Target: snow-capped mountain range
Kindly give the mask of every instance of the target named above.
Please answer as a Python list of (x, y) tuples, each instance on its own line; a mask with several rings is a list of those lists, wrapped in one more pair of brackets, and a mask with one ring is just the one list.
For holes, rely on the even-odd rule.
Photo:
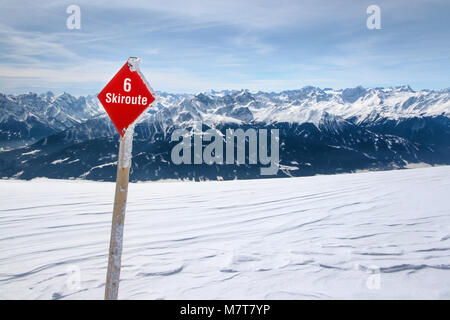
[(77, 98), (67, 93), (56, 95), (49, 91), (48, 93), (39, 95), (32, 93), (24, 94), (15, 96), (0, 94), (0, 148), (12, 148), (25, 145), (47, 136), (51, 134), (59, 132), (96, 116), (103, 112), (100, 108), (97, 100), (94, 96), (81, 97)]
[[(132, 175), (132, 180), (183, 179), (216, 179), (259, 178), (259, 167), (254, 165), (173, 165), (170, 160), (170, 151), (174, 144), (170, 140), (170, 133), (177, 128), (191, 128), (200, 121), (205, 129), (211, 127), (225, 132), (226, 128), (276, 128), (280, 130), (280, 168), (278, 176), (297, 176), (324, 173), (350, 172), (355, 170), (401, 168), (413, 163), (450, 164), (450, 89), (413, 91), (409, 86), (390, 88), (367, 88), (359, 87), (339, 90), (310, 87), (282, 92), (216, 91), (204, 92), (192, 95), (163, 93), (159, 92), (157, 101), (136, 126)], [(56, 95), (50, 93), (38, 95), (33, 93), (14, 96), (0, 94), (0, 151), (0, 177), (32, 178), (41, 176), (56, 178), (83, 178), (97, 180), (113, 180), (115, 176), (115, 166), (118, 134), (97, 99), (92, 96), (76, 98), (67, 93)]]
[[(269, 124), (280, 123), (295, 123), (300, 124), (309, 122), (319, 127), (324, 115), (328, 114), (340, 118), (349, 120), (357, 124), (364, 122), (372, 122), (378, 119), (391, 119), (396, 120), (405, 118), (435, 116), (450, 116), (450, 89), (438, 91), (423, 90), (415, 92), (408, 85), (394, 88), (372, 88), (366, 89), (360, 86), (341, 90), (323, 89), (309, 86), (298, 90), (285, 91), (278, 93), (257, 92), (253, 94), (246, 90), (200, 93), (192, 96), (180, 95), (160, 94), (159, 102), (154, 110), (169, 109), (172, 122), (177, 123), (191, 119), (200, 120), (209, 125), (232, 122), (240, 124), (244, 123), (257, 122)], [(162, 112), (162, 118), (166, 119), (168, 112)]]

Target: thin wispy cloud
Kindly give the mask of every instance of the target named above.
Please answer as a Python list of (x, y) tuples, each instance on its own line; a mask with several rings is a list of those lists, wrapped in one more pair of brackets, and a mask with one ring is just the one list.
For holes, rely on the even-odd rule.
[[(0, 15), (0, 90), (11, 93), (35, 90), (67, 91), (76, 94), (93, 94), (99, 91), (129, 56), (140, 56), (143, 60), (142, 66), (156, 90), (175, 92), (192, 92), (225, 89), (275, 90), (292, 89), (307, 85), (326, 87), (375, 86), (390, 86), (409, 84), (414, 88), (447, 88), (450, 71), (450, 46), (448, 40), (450, 24), (447, 18), (450, 7), (448, 1), (431, 0), (393, 1), (308, 1), (288, 0), (276, 1), (260, 0), (244, 1), (232, 0), (184, 1), (178, 0), (126, 1), (76, 1), (81, 9), (81, 30), (70, 30), (66, 28), (67, 8), (72, 1), (17, 1), (5, 0)], [(372, 3), (381, 7), (381, 30), (368, 30), (366, 26), (367, 8)]]

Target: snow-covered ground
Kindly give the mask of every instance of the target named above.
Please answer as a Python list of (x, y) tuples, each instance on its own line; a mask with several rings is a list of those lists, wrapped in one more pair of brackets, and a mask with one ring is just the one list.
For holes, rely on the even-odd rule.
[[(233, 299), (374, 298), (427, 298), (450, 299), (450, 166), (404, 170), (296, 178), (218, 182), (175, 182), (131, 184), (126, 217), (124, 247), (119, 299), (204, 299), (229, 298)], [(101, 182), (42, 180), (24, 181), (2, 180), (0, 184), (0, 299), (53, 299), (103, 299), (114, 184)]]

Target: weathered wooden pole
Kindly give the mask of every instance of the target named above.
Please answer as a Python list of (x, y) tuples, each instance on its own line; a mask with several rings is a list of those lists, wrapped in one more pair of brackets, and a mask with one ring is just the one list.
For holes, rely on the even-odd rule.
[(129, 175), (131, 163), (131, 154), (134, 129), (133, 127), (129, 127), (123, 137), (120, 137), (120, 142), (118, 158), (115, 196), (112, 221), (107, 274), (105, 290), (105, 300), (116, 300), (118, 296), (120, 274), (124, 224), (128, 189)]

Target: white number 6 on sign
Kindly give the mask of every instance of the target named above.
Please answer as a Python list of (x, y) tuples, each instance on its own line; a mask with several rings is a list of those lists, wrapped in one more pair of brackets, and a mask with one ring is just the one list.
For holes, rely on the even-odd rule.
[(129, 78), (125, 78), (124, 82), (124, 86), (123, 87), (125, 92), (130, 92), (131, 88), (131, 79)]

